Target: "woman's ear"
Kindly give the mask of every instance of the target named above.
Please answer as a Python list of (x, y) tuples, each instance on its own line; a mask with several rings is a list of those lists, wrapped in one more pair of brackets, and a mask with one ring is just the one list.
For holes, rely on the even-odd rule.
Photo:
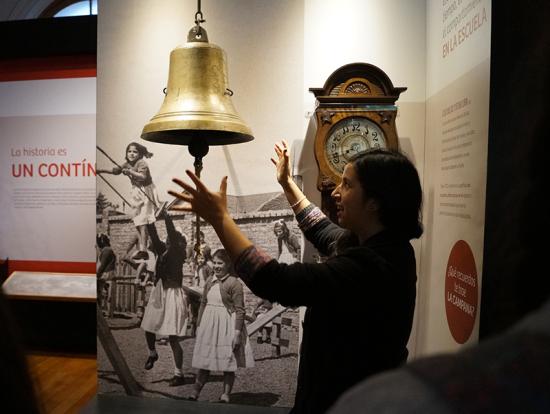
[(376, 212), (379, 210), (380, 206), (378, 200), (377, 200), (374, 198), (368, 198), (366, 202), (366, 207), (367, 211), (372, 212)]

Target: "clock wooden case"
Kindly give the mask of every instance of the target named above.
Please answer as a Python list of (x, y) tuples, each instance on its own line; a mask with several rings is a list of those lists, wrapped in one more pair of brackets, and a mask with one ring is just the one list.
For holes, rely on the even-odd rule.
[(394, 87), (388, 76), (376, 66), (366, 63), (354, 63), (340, 67), (329, 76), (322, 88), (309, 88), (316, 98), (315, 118), (317, 127), (315, 137), (314, 150), (318, 168), (317, 188), (322, 192), (322, 210), (333, 219), (335, 218), (335, 207), (329, 194), (340, 183), (343, 169), (348, 160), (356, 154), (376, 147), (395, 149), (399, 147), (395, 121), (398, 109), (395, 104), (401, 93), (405, 91), (407, 87)]

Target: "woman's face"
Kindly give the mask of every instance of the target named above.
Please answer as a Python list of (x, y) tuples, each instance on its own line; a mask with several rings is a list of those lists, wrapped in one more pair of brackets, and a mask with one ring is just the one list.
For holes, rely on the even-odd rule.
[(366, 216), (365, 212), (366, 204), (364, 193), (358, 178), (353, 164), (349, 163), (344, 168), (341, 182), (334, 190), (331, 195), (336, 202), (338, 224), (342, 227), (351, 231), (360, 228), (364, 221)]
[(133, 145), (129, 146), (126, 155), (126, 157), (130, 163), (137, 160), (139, 156), (139, 152), (137, 148)]
[(212, 264), (214, 275), (219, 279), (223, 278), (223, 277), (229, 273), (229, 264), (225, 262), (220, 258), (215, 256), (212, 260)]

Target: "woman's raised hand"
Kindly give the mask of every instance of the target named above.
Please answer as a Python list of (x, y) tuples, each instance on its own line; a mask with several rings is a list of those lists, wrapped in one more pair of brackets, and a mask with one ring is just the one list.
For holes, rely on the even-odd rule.
[(182, 192), (177, 192), (169, 189), (168, 193), (178, 199), (188, 203), (187, 205), (179, 206), (173, 206), (169, 209), (178, 211), (195, 212), (205, 220), (214, 225), (217, 221), (222, 220), (227, 211), (227, 201), (226, 197), (227, 181), (227, 176), (223, 177), (221, 182), (219, 192), (210, 191), (193, 172), (186, 170), (186, 172), (195, 185), (195, 188), (178, 178), (173, 178), (173, 182), (177, 184), (185, 190)]
[(277, 174), (277, 181), (283, 186), (288, 183), (291, 179), (291, 174), (290, 161), (288, 153), (288, 146), (287, 141), (283, 140), (275, 144), (274, 149), (277, 156), (276, 160), (273, 156), (271, 159), (272, 163), (276, 166)]

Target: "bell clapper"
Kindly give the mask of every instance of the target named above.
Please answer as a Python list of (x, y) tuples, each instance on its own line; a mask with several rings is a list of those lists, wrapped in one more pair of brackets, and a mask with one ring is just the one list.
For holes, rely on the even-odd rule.
[(188, 147), (190, 154), (195, 158), (194, 165), (195, 171), (195, 175), (200, 178), (200, 173), (202, 170), (203, 166), (202, 162), (202, 158), (209, 152), (209, 147), (207, 142), (203, 139), (196, 138), (192, 138), (190, 143)]
[[(194, 172), (196, 176), (200, 178), (200, 174), (203, 167), (202, 158), (208, 153), (209, 149), (208, 145), (204, 139), (192, 138), (190, 143), (188, 147), (190, 154), (195, 158), (194, 163)], [(195, 229), (196, 233), (194, 249), (197, 255), (200, 253), (200, 216), (196, 213), (196, 224)]]

